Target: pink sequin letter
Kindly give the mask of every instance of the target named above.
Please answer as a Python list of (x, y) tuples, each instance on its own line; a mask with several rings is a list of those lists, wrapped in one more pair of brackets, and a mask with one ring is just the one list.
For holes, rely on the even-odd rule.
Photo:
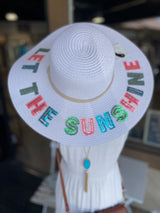
[(89, 130), (88, 132), (87, 126), (87, 122), (86, 118), (80, 119), (81, 123), (81, 126), (83, 134), (87, 136), (94, 134), (95, 130), (95, 124), (94, 117), (92, 117), (88, 119), (89, 121), (88, 120), (89, 126)]
[(139, 100), (130, 94), (126, 92), (124, 96), (124, 97), (128, 99), (128, 101), (127, 101), (123, 99), (122, 98), (120, 102), (121, 104), (122, 105), (126, 108), (130, 110), (132, 112), (134, 112), (136, 108), (130, 104), (133, 103), (138, 106), (140, 102), (140, 100)]
[(129, 71), (127, 70), (135, 70), (140, 69), (140, 65), (138, 61), (136, 61), (138, 60), (134, 61), (135, 64), (133, 64), (133, 62), (130, 62), (129, 61), (129, 66), (126, 61), (123, 62), (125, 69), (125, 70)]
[(34, 53), (36, 54), (34, 54), (30, 57), (27, 59), (29, 60), (33, 59), (34, 61), (37, 60), (37, 62), (41, 62), (45, 55), (39, 55), (36, 53), (41, 52), (47, 52), (51, 49), (40, 48), (39, 50)]
[(34, 61), (37, 60), (37, 62), (41, 62), (41, 61), (44, 57), (46, 55), (35, 55), (35, 54), (28, 58), (28, 60), (29, 60), (33, 59)]
[(46, 102), (43, 102), (40, 104), (41, 101), (43, 101), (43, 99), (41, 95), (40, 95), (28, 103), (26, 105), (28, 109), (35, 107), (32, 111), (31, 109), (31, 113), (34, 117), (36, 115), (43, 110), (48, 106)]

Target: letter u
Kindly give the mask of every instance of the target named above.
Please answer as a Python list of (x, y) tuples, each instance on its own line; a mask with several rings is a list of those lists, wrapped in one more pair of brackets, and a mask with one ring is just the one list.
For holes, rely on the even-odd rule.
[(94, 134), (95, 130), (95, 121), (94, 117), (92, 117), (88, 119), (89, 128), (87, 128), (87, 122), (86, 118), (80, 119), (81, 123), (81, 128), (84, 135), (88, 136)]

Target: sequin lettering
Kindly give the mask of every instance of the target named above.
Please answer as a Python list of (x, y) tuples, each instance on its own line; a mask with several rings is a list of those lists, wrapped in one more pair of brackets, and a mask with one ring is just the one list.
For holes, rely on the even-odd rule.
[(140, 79), (144, 78), (144, 77), (143, 73), (127, 73), (127, 75), (129, 78), (133, 78), (129, 80), (128, 79), (128, 84), (131, 85), (144, 85), (144, 81), (140, 81)]
[(34, 53), (36, 54), (34, 54), (27, 59), (29, 60), (33, 59), (34, 61), (37, 60), (37, 62), (41, 62), (45, 55), (37, 55), (38, 52), (48, 52), (50, 49), (41, 48)]
[(94, 134), (95, 130), (95, 121), (94, 117), (92, 117), (88, 119), (89, 127), (89, 131), (87, 128), (87, 122), (86, 118), (84, 118), (80, 119), (81, 124), (81, 128), (84, 135), (88, 136)]
[(20, 89), (20, 93), (21, 95), (25, 95), (31, 93), (35, 92), (33, 93), (37, 95), (38, 93), (39, 95), (38, 88), (36, 82), (33, 82), (31, 87), (25, 88), (24, 89)]
[(64, 128), (64, 131), (69, 135), (76, 135), (78, 132), (78, 126), (76, 126), (80, 123), (78, 119), (79, 118), (73, 117), (69, 117), (65, 122), (65, 123), (67, 127), (68, 128)]
[(122, 105), (128, 109), (132, 112), (134, 112), (136, 108), (130, 104), (133, 103), (138, 106), (140, 102), (139, 100), (127, 92), (126, 92), (124, 96), (124, 97), (128, 99), (128, 101), (127, 101), (123, 99), (122, 98), (120, 102), (121, 104)]
[(40, 61), (41, 62), (45, 55), (37, 55), (38, 52), (48, 52), (50, 49), (41, 48), (34, 53), (36, 54), (34, 54), (27, 59), (29, 60), (33, 59), (31, 60), (39, 62), (34, 65), (24, 65), (23, 64), (22, 69), (29, 69), (33, 70), (33, 73), (36, 73), (38, 69), (39, 65)]
[[(133, 96), (133, 94), (137, 95), (142, 97), (144, 92), (138, 88), (138, 89), (131, 86), (133, 85), (144, 86), (144, 77), (143, 73), (133, 71), (141, 69), (139, 62), (136, 59), (135, 61), (127, 62), (126, 61), (122, 62), (125, 69), (127, 71), (126, 74), (128, 78), (128, 83), (127, 90), (124, 95), (124, 97), (120, 100), (119, 104), (113, 106), (110, 110), (98, 115), (94, 117), (84, 118), (79, 119), (73, 116), (66, 118), (64, 132), (68, 135), (72, 136), (78, 134), (79, 128), (84, 136), (90, 136), (94, 134), (96, 130), (95, 126), (98, 124), (101, 133), (105, 133), (108, 129), (111, 130), (116, 128), (112, 118), (120, 123), (124, 122), (128, 118), (128, 114), (126, 110), (127, 109), (133, 112), (136, 110), (136, 106), (140, 105), (140, 100)], [(54, 116), (58, 116), (58, 112), (53, 108), (47, 105), (47, 103), (43, 100), (43, 96), (39, 95), (38, 87), (36, 82), (31, 82), (28, 87), (20, 89), (19, 91), (21, 95), (32, 94), (38, 95), (38, 96), (26, 104), (26, 107), (31, 110), (31, 114), (34, 116), (41, 112), (43, 113), (38, 117), (39, 122), (46, 127), (50, 126), (50, 121), (53, 120)], [(36, 64), (29, 65), (27, 64), (22, 66), (22, 70), (23, 69), (31, 70), (33, 73), (37, 73), (39, 66), (45, 55), (50, 49), (40, 48), (32, 55), (27, 59), (31, 62)], [(119, 54), (118, 57), (123, 57), (123, 54)], [(80, 123), (81, 128), (78, 127)], [(96, 120), (97, 124), (94, 124)]]
[(41, 48), (34, 53), (37, 54), (39, 52), (48, 52), (50, 49)]
[(37, 60), (37, 62), (41, 62), (41, 61), (44, 57), (46, 55), (37, 55), (35, 54), (28, 58), (28, 60), (29, 60), (33, 59), (34, 61)]
[[(42, 102), (43, 100), (42, 96), (40, 95), (28, 103), (26, 105), (28, 109), (35, 107), (33, 108), (35, 109), (31, 110), (31, 113), (34, 117), (36, 115), (43, 110), (48, 106), (46, 102), (44, 102), (46, 101)], [(42, 103), (40, 103), (41, 101)]]
[(127, 91), (133, 94), (140, 95), (138, 96), (143, 96), (144, 91), (143, 93), (143, 91), (136, 88), (131, 87), (127, 87)]
[(76, 125), (80, 124), (79, 119), (75, 117), (69, 117), (65, 122), (65, 123), (67, 127), (68, 128), (64, 128), (65, 132), (69, 135), (76, 135), (78, 132), (78, 126)]
[(102, 115), (104, 115), (104, 117), (101, 115), (96, 116), (96, 119), (100, 129), (102, 133), (106, 132), (107, 131), (107, 127), (110, 129), (116, 128), (115, 127), (114, 123), (109, 112), (106, 112)]
[(56, 115), (55, 116), (59, 113), (58, 112), (49, 106), (43, 114), (39, 119), (39, 120), (44, 126), (48, 127), (49, 126), (49, 122), (47, 122), (47, 119), (50, 120), (54, 119), (52, 118), (54, 117), (50, 114)]
[(39, 63), (34, 64), (36, 65), (24, 65), (23, 64), (22, 69), (28, 69), (33, 70), (33, 73), (36, 73), (38, 69), (39, 65)]
[(127, 102), (126, 100), (122, 99), (121, 98), (120, 104), (124, 106), (124, 107), (128, 109), (132, 112), (134, 112), (136, 108)]
[(127, 70), (135, 70), (140, 69), (140, 65), (138, 61), (136, 59), (133, 64), (133, 62), (129, 62), (129, 66), (126, 61), (123, 62), (125, 69), (125, 70), (129, 71)]
[(128, 117), (128, 113), (123, 109), (121, 105), (116, 105), (112, 108), (111, 113), (113, 117), (117, 118), (117, 121), (120, 122), (124, 122)]

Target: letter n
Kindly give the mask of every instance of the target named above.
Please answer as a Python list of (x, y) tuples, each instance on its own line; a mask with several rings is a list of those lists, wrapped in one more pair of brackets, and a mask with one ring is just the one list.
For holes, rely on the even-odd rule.
[(142, 85), (143, 86), (144, 85), (144, 81), (139, 79), (145, 78), (144, 77), (143, 73), (127, 73), (127, 76), (132, 79), (128, 80), (128, 84), (131, 85)]
[(109, 112), (106, 112), (102, 115), (104, 115), (104, 117), (101, 115), (96, 116), (96, 119), (100, 129), (102, 133), (106, 132), (107, 131), (107, 127), (110, 129), (116, 128), (115, 127), (114, 123)]

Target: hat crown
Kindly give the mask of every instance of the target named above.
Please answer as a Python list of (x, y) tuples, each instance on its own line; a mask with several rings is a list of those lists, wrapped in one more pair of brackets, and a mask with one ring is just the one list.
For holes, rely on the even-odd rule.
[(97, 25), (89, 23), (80, 23), (78, 24), (73, 24), (61, 33), (55, 40), (52, 47), (51, 52), (51, 78), (53, 83), (58, 90), (65, 95), (73, 98), (85, 100), (94, 98), (98, 96), (104, 92), (110, 84), (113, 77), (113, 69), (115, 61), (115, 55), (112, 44), (104, 33), (97, 29)]

